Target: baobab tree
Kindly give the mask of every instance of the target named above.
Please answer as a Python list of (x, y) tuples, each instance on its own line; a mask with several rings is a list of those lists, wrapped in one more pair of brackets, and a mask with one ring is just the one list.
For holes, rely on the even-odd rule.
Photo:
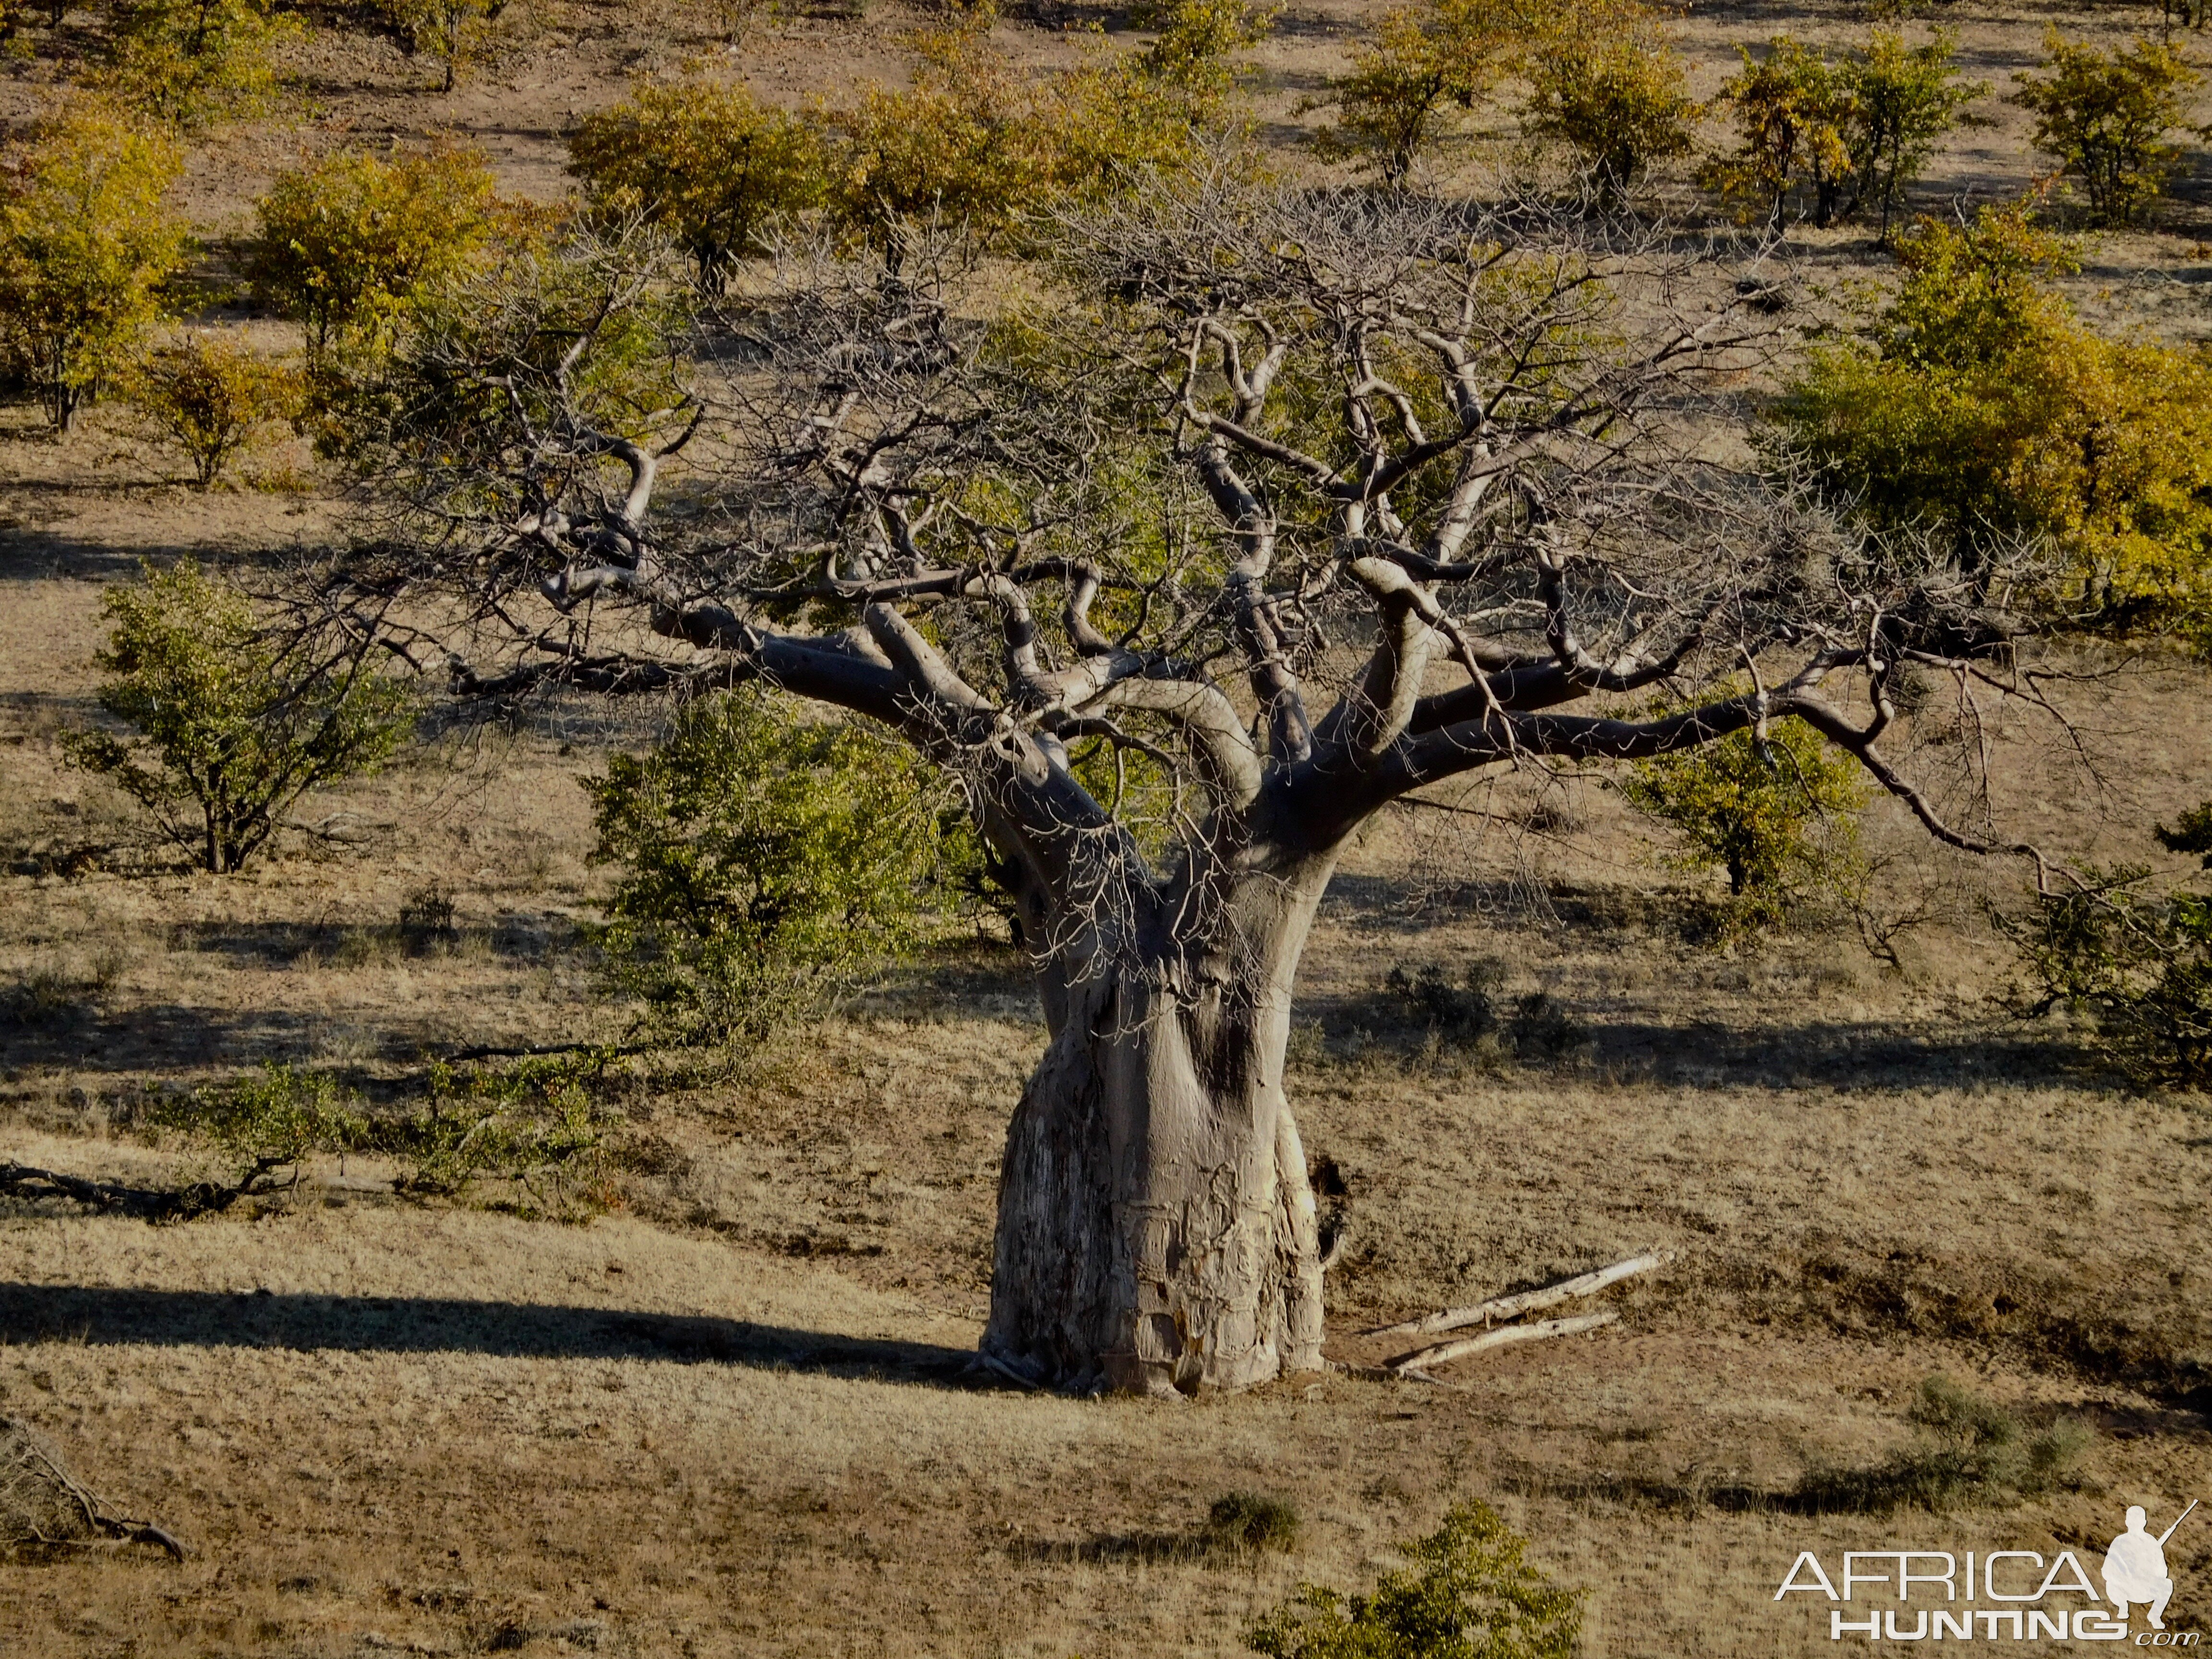
[(511, 272), (430, 319), (406, 349), (373, 470), (416, 526), (363, 563), (362, 582), (458, 587), (482, 629), (454, 660), (458, 688), (481, 696), (555, 682), (611, 691), (765, 681), (896, 732), (959, 780), (1018, 908), (1051, 1039), (1012, 1115), (1002, 1170), (987, 1358), (1040, 1385), (1157, 1392), (1238, 1388), (1322, 1365), (1323, 1258), (1283, 1066), (1300, 952), (1346, 839), (1384, 807), (1437, 781), (1553, 757), (1589, 763), (1655, 757), (1791, 717), (1808, 723), (1955, 848), (2002, 850), (1952, 826), (1882, 749), (1896, 679), (1913, 665), (1999, 680), (2006, 632), (2002, 574), (1961, 576), (1935, 553), (1863, 543), (1763, 474), (1747, 441), (1748, 387), (1778, 346), (1771, 283), (1743, 280), (1746, 252), (1543, 215), (1358, 194), (1252, 195), (1219, 175), (1149, 188), (1134, 204), (1051, 226), (1058, 260), (1023, 276), (910, 254), (897, 273), (799, 251), (747, 273), (700, 335), (687, 390), (646, 395), (612, 371), (619, 320), (653, 289), (633, 263), (602, 248), (562, 282)]

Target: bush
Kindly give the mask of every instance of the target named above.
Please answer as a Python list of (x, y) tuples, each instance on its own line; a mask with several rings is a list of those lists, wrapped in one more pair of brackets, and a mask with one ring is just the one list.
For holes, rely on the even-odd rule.
[(1524, 1559), (1528, 1543), (1482, 1503), (1453, 1507), (1437, 1532), (1404, 1547), (1413, 1565), (1383, 1575), (1372, 1595), (1348, 1596), (1311, 1584), (1304, 1584), (1294, 1600), (1261, 1621), (1247, 1637), (1253, 1651), (1277, 1659), (1571, 1659), (1579, 1639), (1581, 1592), (1559, 1589)]
[(330, 1077), (266, 1062), (260, 1073), (221, 1089), (204, 1088), (189, 1096), (167, 1097), (157, 1103), (148, 1116), (150, 1123), (211, 1143), (234, 1168), (234, 1191), (244, 1194), (260, 1189), (276, 1170), (289, 1168), (296, 1178), (299, 1165), (311, 1154), (341, 1152), (358, 1146), (367, 1136), (367, 1122)]
[(34, 143), (8, 154), (0, 185), (0, 344), (15, 373), (35, 386), (55, 427), (66, 431), (78, 410), (134, 354), (141, 337), (161, 314), (160, 289), (184, 263), (188, 238), (164, 209), (164, 198), (182, 169), (176, 144), (101, 109), (78, 108), (42, 133)]
[(1211, 1506), (1205, 1534), (1216, 1547), (1249, 1553), (1266, 1552), (1287, 1553), (1296, 1547), (1302, 1524), (1296, 1507), (1286, 1500), (1261, 1493), (1233, 1492), (1217, 1499)]
[(302, 325), (310, 354), (319, 358), (347, 333), (383, 339), (418, 289), (462, 270), (495, 228), (497, 204), (491, 172), (477, 152), (444, 149), (386, 160), (358, 153), (338, 153), (281, 176), (256, 205), (259, 225), (249, 248), (247, 270), (264, 303)]
[(1455, 985), (1440, 965), (1427, 964), (1410, 975), (1402, 965), (1394, 967), (1385, 980), (1385, 989), (1404, 1006), (1407, 1012), (1442, 1041), (1459, 1047), (1473, 1044), (1494, 1030), (1497, 1023), (1489, 987), (1494, 971), (1486, 963), (1469, 966), (1462, 985)]
[(2033, 1435), (2015, 1415), (1972, 1394), (1943, 1375), (1926, 1378), (1907, 1417), (1923, 1435), (1923, 1443), (1898, 1452), (1872, 1468), (1809, 1470), (1790, 1494), (1790, 1508), (1801, 1512), (1885, 1515), (1904, 1508), (1937, 1513), (1968, 1504), (1999, 1505), (2040, 1496), (2068, 1482), (2071, 1470), (2092, 1441), (2090, 1432), (2078, 1422), (2063, 1419), (2049, 1429)]
[(696, 77), (639, 86), (625, 100), (583, 119), (569, 140), (570, 170), (583, 180), (593, 210), (612, 219), (635, 214), (665, 228), (692, 258), (701, 286), (712, 294), (724, 289), (732, 263), (761, 248), (760, 235), (771, 223), (820, 205), (828, 191), (827, 154), (820, 129), (805, 119), (761, 105), (744, 87)]
[(1522, 120), (1529, 133), (1565, 145), (1585, 171), (1599, 205), (1620, 204), (1651, 165), (1689, 152), (1697, 107), (1683, 90), (1685, 72), (1652, 9), (1636, 0), (1604, 0), (1603, 3), (1569, 8), (1545, 34), (1528, 62), (1531, 92)]
[(294, 418), (300, 411), (303, 384), (292, 367), (256, 352), (239, 340), (198, 331), (180, 344), (156, 349), (131, 370), (125, 388), (131, 401), (179, 445), (193, 465), (196, 483), (202, 490), (214, 486), (231, 461), (272, 423)]
[(2068, 42), (2053, 27), (2045, 34), (2045, 75), (2021, 74), (2013, 100), (2036, 114), (2034, 147), (2057, 160), (2065, 175), (2079, 181), (2094, 223), (2110, 225), (2131, 224), (2162, 193), (2179, 155), (2166, 136), (2184, 121), (2183, 96), (2201, 81), (2174, 45), (2147, 40), (2108, 52), (2084, 43)]
[(1282, 6), (1255, 4), (1253, 0), (1144, 0), (1132, 18), (1139, 27), (1158, 30), (1155, 39), (1139, 56), (1138, 64), (1146, 76), (1181, 92), (1208, 113), (1218, 113), (1233, 88), (1239, 55), (1262, 42), (1271, 32)]
[(1354, 50), (1351, 72), (1331, 81), (1327, 102), (1339, 109), (1338, 119), (1316, 134), (1316, 145), (1324, 155), (1358, 159), (1373, 167), (1389, 185), (1403, 184), (1419, 156), (1440, 139), (1450, 109), (1469, 110), (1504, 76), (1518, 67), (1534, 33), (1534, 9), (1521, 0), (1426, 0), (1384, 13), (1370, 40)]
[[(2212, 1082), (2212, 898), (2183, 887), (2160, 890), (2145, 866), (2124, 866), (2086, 871), (2084, 886), (2039, 896), (2024, 916), (1996, 915), (2038, 994), (2025, 1012), (2041, 1012), (2063, 1004), (2096, 1017), (2100, 1037), (2122, 1062), (2147, 1079), (2198, 1085)], [(2170, 851), (2203, 854), (2212, 868), (2212, 802), (2184, 815), (2179, 830), (2155, 832)]]
[(453, 91), (461, 66), (481, 55), (505, 4), (505, 0), (386, 0), (388, 18), (413, 52), (428, 52), (441, 67), (441, 91)]
[(1964, 106), (1987, 89), (1979, 83), (1958, 83), (1954, 33), (1940, 29), (1924, 44), (1909, 47), (1897, 32), (1876, 28), (1863, 56), (1837, 63), (1785, 34), (1772, 37), (1765, 59), (1755, 62), (1745, 48), (1743, 69), (1722, 88), (1717, 100), (1733, 107), (1741, 135), (1735, 153), (1709, 163), (1702, 176), (1709, 187), (1755, 202), (1771, 221), (1778, 221), (1792, 188), (1803, 186), (1816, 223), (1870, 208), (1881, 213), (1881, 243), (1887, 245), (1890, 219), (1904, 185), (1920, 173), (1940, 137), (1959, 123)]
[[(420, 1193), (456, 1196), (483, 1179), (513, 1182), (534, 1200), (528, 1207), (563, 1211), (576, 1206), (571, 1183), (603, 1175), (600, 1157), (615, 1115), (596, 1099), (588, 1084), (602, 1072), (609, 1056), (604, 1050), (584, 1049), (572, 1054), (532, 1057), (507, 1067), (460, 1070), (441, 1063), (432, 1067), (426, 1104), (404, 1120), (377, 1126), (374, 1145), (403, 1164), (402, 1187)], [(588, 1190), (581, 1195), (586, 1208), (604, 1206)]]
[(109, 59), (101, 78), (136, 107), (179, 128), (196, 129), (222, 119), (257, 116), (272, 109), (287, 78), (279, 63), (282, 50), (305, 37), (305, 28), (295, 16), (276, 13), (268, 0), (118, 0), (109, 40)]
[(1850, 886), (1855, 879), (1856, 817), (1867, 797), (1857, 767), (1802, 722), (1793, 719), (1775, 722), (1762, 745), (1752, 731), (1741, 731), (1689, 750), (1636, 763), (1621, 786), (1629, 804), (1676, 831), (1683, 845), (1673, 860), (1686, 870), (1722, 870), (1729, 882), (1732, 930), (1753, 929), (1780, 921), (1791, 907), (1819, 886)]
[(411, 726), (411, 699), (404, 687), (370, 669), (371, 639), (342, 627), (311, 628), (280, 637), (263, 628), (247, 596), (182, 559), (165, 573), (148, 568), (139, 582), (110, 586), (102, 609), (112, 631), (95, 659), (108, 677), (99, 695), (102, 709), (137, 733), (131, 741), (99, 732), (80, 732), (65, 740), (70, 763), (111, 778), (154, 815), (163, 833), (216, 874), (238, 870), (284, 823), (284, 813), (310, 789), (379, 766), (404, 740)]
[(1783, 442), (1834, 497), (1881, 530), (1944, 537), (1970, 580), (2006, 543), (2044, 541), (2063, 557), (2045, 601), (2067, 619), (2116, 629), (2160, 627), (2203, 632), (2212, 622), (2212, 360), (2204, 352), (2103, 340), (2080, 327), (2046, 279), (2068, 259), (2067, 246), (2038, 228), (2025, 204), (1985, 210), (1965, 228), (1926, 221), (1900, 241), (1901, 287), (1863, 341), (1816, 349), (1776, 411)]
[(1875, 28), (1864, 57), (1850, 69), (1850, 86), (1854, 105), (1846, 142), (1853, 189), (1848, 211), (1855, 213), (1871, 207), (1880, 211), (1879, 243), (1888, 246), (1892, 216), (1899, 204), (1904, 185), (1919, 175), (1942, 136), (1960, 122), (1966, 106), (1987, 93), (1985, 82), (1959, 82), (1955, 61), (1956, 32), (1939, 27), (1927, 42), (1910, 47), (1895, 31)]
[(687, 1044), (757, 1045), (823, 1006), (915, 936), (924, 891), (935, 869), (934, 805), (918, 764), (904, 748), (848, 725), (805, 722), (781, 697), (745, 692), (700, 698), (678, 713), (665, 741), (644, 757), (614, 757), (605, 776), (586, 779), (599, 841), (594, 858), (625, 866), (599, 935), (607, 988), (645, 1004), (641, 1029), (660, 1039)]
[(1814, 222), (1826, 224), (1840, 206), (1851, 163), (1846, 133), (1856, 107), (1845, 70), (1786, 34), (1771, 38), (1765, 59), (1754, 60), (1748, 47), (1741, 48), (1743, 67), (1720, 88), (1717, 100), (1732, 109), (1741, 134), (1735, 152), (1709, 163), (1701, 172), (1702, 183), (1726, 196), (1749, 198), (1771, 222), (1779, 222), (1792, 187), (1802, 180), (1810, 189)]

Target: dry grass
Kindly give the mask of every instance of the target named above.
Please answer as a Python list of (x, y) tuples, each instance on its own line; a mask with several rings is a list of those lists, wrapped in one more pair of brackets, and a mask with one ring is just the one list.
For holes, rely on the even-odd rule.
[[(1450, 1391), (1330, 1378), (1186, 1407), (1006, 1392), (963, 1369), (983, 1316), (999, 1139), (1043, 1031), (1016, 958), (950, 945), (740, 1079), (634, 1079), (621, 1091), (620, 1211), (580, 1226), (314, 1188), (222, 1218), (161, 1229), (35, 1204), (0, 1214), (0, 1409), (50, 1433), (88, 1484), (197, 1547), (181, 1567), (143, 1551), (0, 1567), (0, 1654), (354, 1654), (367, 1651), (1039, 1655), (1223, 1654), (1300, 1578), (1355, 1588), (1457, 1494), (1486, 1497), (1534, 1536), (1545, 1570), (1589, 1591), (1591, 1656), (1760, 1655), (1826, 1650), (1770, 1597), (1796, 1550), (2102, 1542), (2124, 1501), (2168, 1515), (2212, 1481), (2212, 1238), (2202, 1222), (2212, 1120), (2200, 1100), (2131, 1093), (2082, 1058), (2064, 1026), (2006, 1016), (2008, 966), (1976, 907), (2016, 896), (2014, 874), (1946, 864), (1887, 816), (1872, 834), (1936, 916), (1881, 969), (1838, 929), (1728, 955), (1695, 943), (1703, 896), (1661, 870), (1649, 836), (1596, 784), (1520, 776), (1451, 797), (1491, 817), (1400, 812), (1362, 836), (1316, 929), (1303, 981), (1291, 1091), (1349, 1244), (1331, 1280), (1332, 1352), (1371, 1360), (1359, 1327), (1664, 1244), (1676, 1267), (1616, 1291), (1623, 1322), (1577, 1346), (1510, 1350), (1465, 1367)], [(264, 868), (219, 882), (179, 872), (107, 787), (58, 765), (58, 737), (88, 714), (100, 583), (176, 551), (246, 562), (331, 533), (336, 507), (267, 456), (257, 487), (199, 493), (107, 410), (63, 444), (33, 434), (15, 411), (0, 446), (0, 1158), (154, 1186), (190, 1161), (137, 1132), (148, 1096), (278, 1058), (335, 1069), (380, 1100), (401, 1097), (429, 1054), (613, 1036), (575, 939), (599, 889), (577, 772), (649, 730), (653, 711), (550, 708), (518, 730), (454, 737), (320, 804), (359, 844), (295, 844)], [(678, 10), (545, 3), (490, 72), (443, 99), (386, 41), (331, 28), (313, 49), (324, 119), (303, 141), (446, 131), (483, 143), (511, 189), (556, 193), (563, 124), (697, 45)], [(1770, 1502), (1811, 1469), (1875, 1467), (1906, 1443), (1914, 1389), (1944, 1370), (2039, 1426), (2068, 1413), (2097, 1430), (2083, 1486), (1996, 1516), (1802, 1518)], [(2212, 681), (2170, 665), (2136, 677), (2090, 711), (2100, 783), (2013, 727), (2006, 815), (2073, 854), (2145, 856), (2144, 825), (2203, 795), (2212, 769)], [(1382, 992), (1388, 969), (1481, 961), (1510, 994), (1547, 992), (1591, 1033), (1556, 1066), (1430, 1042)], [(2202, 180), (2187, 179), (2170, 228), (2100, 243), (2075, 291), (2100, 322), (2203, 335)], [(752, 83), (787, 103), (899, 72), (896, 36), (919, 15), (881, 8), (864, 21), (791, 15), (737, 60)], [(1321, 117), (1297, 113), (1369, 8), (1330, 0), (1294, 9), (1261, 58), (1263, 131), (1279, 154)], [(1972, 73), (1999, 82), (2032, 59), (2044, 21), (2115, 38), (2147, 13), (1951, 7)], [(1923, 204), (2018, 189), (2033, 173), (2021, 112), (1996, 104), (1942, 156)], [(1728, 4), (1686, 19), (1701, 96), (1728, 72), (1736, 44), (1780, 29), (1855, 39), (1856, 9)], [(218, 235), (297, 145), (274, 126), (226, 137), (197, 160), (185, 204)], [(1233, 1492), (1286, 1500), (1304, 1522), (1288, 1553), (1208, 1548), (1211, 1507)], [(2212, 1528), (2176, 1535), (2177, 1627), (2212, 1618)], [(456, 937), (422, 946), (398, 927), (410, 896), (434, 879), (456, 895)], [(1863, 231), (1805, 241), (1826, 276), (1869, 271)], [(28, 113), (52, 66), (11, 62), (0, 119)], [(1025, 59), (1065, 62), (1076, 39), (1006, 23)]]

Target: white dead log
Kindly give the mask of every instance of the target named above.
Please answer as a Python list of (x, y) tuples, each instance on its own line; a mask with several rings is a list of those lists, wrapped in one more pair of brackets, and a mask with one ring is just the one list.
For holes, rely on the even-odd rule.
[(1474, 1305), (1445, 1310), (1423, 1318), (1364, 1331), (1363, 1335), (1425, 1334), (1447, 1331), (1477, 1323), (1495, 1323), (1560, 1303), (1591, 1294), (1624, 1279), (1668, 1263), (1674, 1258), (1672, 1250), (1659, 1249), (1645, 1252), (1604, 1267), (1550, 1285), (1493, 1298)]
[(1437, 1381), (1426, 1374), (1427, 1369), (1511, 1343), (1580, 1334), (1617, 1322), (1618, 1311), (1608, 1308), (1595, 1313), (1531, 1323), (1495, 1327), (1478, 1335), (1431, 1346), (1387, 1362), (1387, 1368), (1397, 1375), (1423, 1381)]

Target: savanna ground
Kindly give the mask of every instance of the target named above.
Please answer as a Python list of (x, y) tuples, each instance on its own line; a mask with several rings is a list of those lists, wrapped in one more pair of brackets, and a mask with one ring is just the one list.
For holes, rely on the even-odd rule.
[[(2101, 1548), (2130, 1501), (2162, 1519), (2212, 1488), (2212, 1110), (2103, 1071), (2063, 1022), (2010, 1013), (2011, 963), (1980, 906), (2018, 900), (2017, 872), (1954, 866), (1877, 812), (1889, 912), (1928, 911), (1885, 966), (1836, 923), (1747, 951), (1701, 942), (1711, 891), (1674, 872), (1599, 781), (1506, 778), (1382, 820), (1350, 853), (1307, 957), (1291, 1091), (1348, 1249), (1330, 1276), (1332, 1354), (1357, 1364), (1391, 1351), (1360, 1328), (1663, 1246), (1673, 1267), (1610, 1293), (1624, 1319), (1595, 1336), (1506, 1350), (1449, 1370), (1450, 1389), (1332, 1376), (1192, 1405), (1046, 1398), (979, 1382), (965, 1364), (983, 1320), (999, 1139), (1044, 1031), (1016, 951), (952, 938), (830, 1024), (729, 1079), (689, 1084), (640, 1070), (589, 1221), (532, 1219), (500, 1188), (441, 1206), (390, 1197), (372, 1164), (281, 1200), (173, 1227), (21, 1203), (0, 1223), (0, 1409), (44, 1429), (90, 1484), (193, 1547), (181, 1565), (144, 1550), (0, 1568), (0, 1653), (529, 1652), (1224, 1654), (1301, 1579), (1359, 1589), (1456, 1496), (1486, 1498), (1533, 1537), (1544, 1570), (1586, 1591), (1590, 1656), (1776, 1655), (1826, 1648), (1825, 1606), (1770, 1599), (1801, 1547)], [(400, 1088), (431, 1055), (619, 1035), (622, 1015), (595, 1000), (579, 927), (604, 884), (577, 777), (611, 746), (649, 741), (656, 710), (558, 704), (509, 727), (455, 727), (310, 811), (328, 830), (236, 878), (180, 874), (105, 786), (60, 765), (58, 737), (91, 716), (100, 589), (148, 556), (250, 562), (329, 533), (339, 513), (301, 455), (261, 457), (248, 487), (198, 495), (119, 410), (54, 443), (17, 410), (0, 442), (0, 1158), (153, 1186), (190, 1171), (192, 1154), (141, 1131), (149, 1099), (274, 1057), (335, 1069), (372, 1095)], [(453, 135), (483, 145), (514, 191), (557, 191), (564, 124), (689, 50), (676, 12), (544, 1), (507, 21), (504, 55), (449, 97), (419, 90), (428, 72), (333, 14), (313, 37), (310, 124), (234, 131), (201, 155), (188, 188), (216, 279), (252, 194), (301, 149), (362, 137)], [(2064, 854), (2154, 859), (2147, 826), (2212, 792), (2212, 675), (2159, 657), (2082, 708), (2095, 780), (2025, 725), (2003, 732), (2009, 820)], [(2034, 1425), (2070, 1414), (2095, 1431), (2073, 1487), (1999, 1510), (1807, 1517), (1775, 1501), (1810, 1469), (1869, 1468), (1913, 1442), (1905, 1413), (1921, 1378), (1945, 1371)], [(2212, 334), (2202, 166), (2156, 229), (2094, 244), (2074, 293), (2092, 319), (2179, 338)], [(1555, 1064), (1435, 1044), (1380, 994), (1390, 967), (1480, 963), (1505, 995), (1546, 989), (1589, 1034)], [(734, 69), (787, 101), (897, 75), (904, 13), (787, 16), (756, 37)], [(1304, 98), (1342, 58), (1364, 8), (1295, 4), (1257, 58), (1262, 133), (1293, 167)], [(1998, 83), (2033, 62), (2045, 22), (2118, 39), (2148, 13), (1949, 6), (1970, 73)], [(2017, 191), (2033, 173), (2021, 112), (1991, 100), (1917, 192), (1923, 207)], [(1839, 6), (1697, 9), (1683, 24), (1700, 95), (1772, 29), (1850, 40), (1864, 21)], [(1198, 1547), (1209, 1504), (1231, 1490), (1285, 1498), (1304, 1519), (1295, 1549), (1250, 1557)], [(2212, 1623), (2212, 1526), (2192, 1522), (2172, 1543), (2176, 1629)], [(395, 923), (407, 896), (434, 881), (458, 896), (457, 937), (411, 950)], [(1047, 63), (1079, 49), (1059, 23), (1121, 21), (1078, 11), (1000, 26), (1013, 50)], [(1880, 269), (1860, 230), (1802, 246), (1833, 277)], [(0, 89), (12, 118), (33, 112), (52, 64), (27, 62)], [(1931, 717), (1914, 742), (1966, 740)]]

